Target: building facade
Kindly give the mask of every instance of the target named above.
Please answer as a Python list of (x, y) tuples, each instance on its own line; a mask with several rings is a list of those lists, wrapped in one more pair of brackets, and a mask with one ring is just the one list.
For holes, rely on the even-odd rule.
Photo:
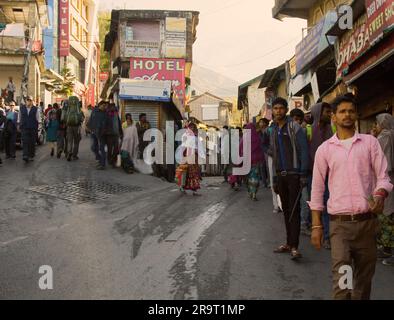
[(102, 98), (110, 98), (119, 105), (123, 115), (130, 113), (136, 116), (143, 111), (148, 114), (148, 119), (158, 128), (164, 130), (166, 120), (181, 120), (187, 116), (189, 94), (190, 74), (193, 60), (192, 51), (193, 45), (196, 39), (196, 28), (198, 24), (198, 12), (186, 11), (130, 10), (113, 10), (111, 16), (111, 22), (110, 31), (105, 38), (105, 50), (110, 53), (110, 59), (112, 67), (109, 78), (103, 90)]
[(46, 104), (55, 102), (59, 102), (67, 97), (61, 94), (57, 94), (53, 84), (63, 80), (63, 76), (66, 68), (75, 76), (75, 82), (72, 94), (78, 97), (82, 102), (85, 107), (96, 104), (99, 96), (99, 68), (100, 54), (99, 31), (97, 15), (97, 5), (95, 0), (48, 0), (48, 6), (50, 21), (48, 28), (44, 30), (45, 63), (46, 69), (44, 80), (45, 90), (42, 94), (45, 99)]
[(14, 99), (18, 104), (24, 102), (23, 97), (30, 95), (34, 97), (36, 103), (40, 103), (41, 85), (41, 74), (45, 71), (44, 58), (44, 51), (42, 45), (42, 31), (48, 24), (48, 16), (46, 0), (26, 1), (8, 1), (0, 0), (0, 56), (0, 87), (2, 90), (2, 95), (6, 95), (4, 90), (7, 86), (10, 77), (12, 77), (16, 88)]
[[(373, 0), (348, 1), (344, 0), (296, 1), (285, 1), (277, 0), (273, 9), (273, 17), (280, 19), (286, 17), (294, 17), (306, 19), (308, 23), (308, 33), (297, 47), (295, 57), (289, 64), (290, 75), (289, 86), (290, 95), (302, 95), (304, 100), (310, 105), (322, 101), (330, 103), (339, 95), (352, 92), (357, 98), (359, 119), (358, 126), (359, 131), (363, 133), (369, 132), (378, 114), (384, 112), (393, 114), (394, 94), (394, 88), (392, 84), (392, 74), (394, 67), (394, 37), (393, 33), (394, 17), (393, 12), (394, 0), (382, 1), (378, 7)], [(339, 24), (341, 18), (339, 8), (344, 5), (351, 7), (352, 28), (345, 28)], [(319, 45), (310, 45), (314, 43)]]
[(192, 98), (189, 103), (190, 109), (190, 116), (197, 119), (200, 122), (208, 126), (219, 128), (230, 125), (231, 114), (233, 105), (225, 100), (210, 93), (207, 92), (203, 94)]

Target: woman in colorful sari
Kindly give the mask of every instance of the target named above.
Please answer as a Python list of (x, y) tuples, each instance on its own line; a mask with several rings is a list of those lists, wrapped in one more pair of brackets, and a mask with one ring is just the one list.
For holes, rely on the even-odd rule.
[[(382, 246), (382, 250), (379, 253), (379, 257), (385, 259), (382, 264), (392, 266), (394, 266), (394, 260), (393, 252), (394, 246), (394, 192), (391, 192), (385, 202), (384, 210), (383, 214), (379, 215), (379, 219), (381, 224), (381, 233), (378, 239), (378, 243)], [(378, 135), (378, 140), (386, 157), (388, 165), (388, 173), (393, 184), (394, 180), (394, 119), (391, 114), (385, 113), (377, 116), (377, 120), (376, 131)]]
[[(258, 133), (254, 124), (250, 122), (245, 129), (251, 130), (251, 139), (250, 143), (251, 155), (251, 168), (247, 178), (248, 184), (248, 190), (250, 198), (254, 201), (257, 201), (257, 192), (259, 187), (261, 176), (260, 171), (260, 167), (263, 161), (264, 161), (263, 157), (263, 153), (261, 145), (261, 139)], [(244, 144), (244, 140), (241, 140), (240, 149), (240, 155), (243, 156)]]
[(185, 141), (184, 145), (186, 148), (184, 155), (186, 157), (187, 167), (187, 174), (185, 186), (184, 185), (183, 190), (186, 194), (186, 190), (191, 190), (194, 196), (199, 196), (198, 191), (201, 187), (199, 182), (202, 180), (200, 166), (198, 163), (199, 156), (205, 159), (205, 154), (203, 151), (203, 146), (201, 142), (198, 137), (198, 130), (196, 124), (190, 123), (188, 126), (185, 136), (186, 141)]

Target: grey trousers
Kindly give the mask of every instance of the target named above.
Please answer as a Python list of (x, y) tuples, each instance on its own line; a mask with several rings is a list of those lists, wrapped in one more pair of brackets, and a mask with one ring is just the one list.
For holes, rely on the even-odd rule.
[(81, 138), (81, 130), (80, 126), (68, 126), (67, 129), (67, 143), (68, 155), (70, 155), (70, 154), (74, 157), (78, 156), (79, 149), (79, 145)]

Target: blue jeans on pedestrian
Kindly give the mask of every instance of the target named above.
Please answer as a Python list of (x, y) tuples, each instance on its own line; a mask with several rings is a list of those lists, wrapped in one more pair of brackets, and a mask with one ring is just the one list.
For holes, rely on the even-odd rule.
[(307, 205), (307, 201), (311, 200), (308, 198), (310, 198), (308, 190), (308, 187), (304, 187), (302, 191), (302, 195), (300, 200), (301, 212), (301, 225), (308, 228), (311, 226), (311, 213), (308, 203)]
[(93, 132), (91, 135), (92, 140), (91, 149), (91, 150), (95, 155), (97, 161), (99, 161), (101, 159), (99, 151), (99, 141), (97, 137)]
[(99, 147), (99, 151), (100, 165), (104, 167), (106, 166), (106, 150), (105, 152), (106, 141), (105, 137), (100, 137), (98, 141)]

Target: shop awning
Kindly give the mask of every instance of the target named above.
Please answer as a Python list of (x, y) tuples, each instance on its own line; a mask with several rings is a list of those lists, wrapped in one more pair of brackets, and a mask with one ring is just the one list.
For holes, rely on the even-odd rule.
[(280, 78), (280, 74), (281, 72), (285, 72), (285, 63), (277, 67), (266, 71), (262, 78), (262, 79), (260, 83), (259, 88), (265, 88), (273, 86), (275, 86), (275, 85), (278, 80), (282, 80)]

